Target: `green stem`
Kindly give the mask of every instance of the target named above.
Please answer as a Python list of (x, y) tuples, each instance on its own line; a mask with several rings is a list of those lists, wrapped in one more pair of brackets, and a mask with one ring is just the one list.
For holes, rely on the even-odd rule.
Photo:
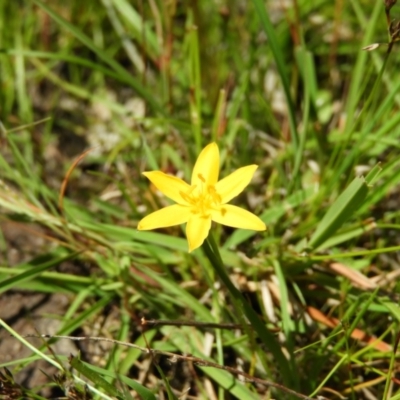
[[(220, 279), (229, 291), (233, 304), (236, 309), (244, 329), (251, 340), (253, 333), (246, 326), (243, 316), (247, 318), (259, 338), (265, 346), (272, 354), (274, 360), (278, 363), (284, 384), (288, 387), (293, 387), (293, 373), (288, 362), (283, 353), (279, 344), (272, 333), (265, 326), (251, 306), (246, 300), (238, 289), (234, 286), (227, 273), (224, 266), (217, 246), (211, 234), (210, 234), (203, 244), (203, 248), (207, 257), (210, 261)], [(258, 356), (266, 369), (266, 364), (264, 351), (259, 346), (255, 346)]]

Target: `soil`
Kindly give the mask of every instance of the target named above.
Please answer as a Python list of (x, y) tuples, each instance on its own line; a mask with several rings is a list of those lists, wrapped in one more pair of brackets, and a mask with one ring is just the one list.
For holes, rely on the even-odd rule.
[[(44, 334), (56, 334), (61, 324), (61, 318), (65, 313), (71, 301), (66, 294), (46, 294), (34, 292), (27, 290), (10, 290), (0, 295), (0, 318), (21, 336)], [(49, 378), (58, 372), (55, 367), (42, 360), (31, 363), (26, 367), (20, 370), (14, 370), (12, 362), (21, 365), (21, 359), (32, 356), (33, 352), (4, 329), (0, 328), (0, 364), (10, 363), (8, 368), (12, 373), (17, 386), (20, 385), (25, 388), (43, 387), (40, 394), (46, 398), (54, 396), (54, 390), (48, 387)], [(25, 262), (39, 254), (47, 244), (41, 235), (42, 230), (39, 226), (16, 223), (7, 221), (0, 224), (5, 244), (5, 250), (0, 260), (2, 266), (8, 265), (11, 269), (15, 265)], [(73, 341), (62, 340), (52, 344), (52, 350), (57, 354), (68, 356), (72, 354), (77, 354), (78, 349)], [(37, 348), (42, 347), (43, 351), (49, 354), (45, 349), (44, 342), (41, 338), (27, 337), (27, 341)], [(0, 376), (0, 395), (3, 387)]]

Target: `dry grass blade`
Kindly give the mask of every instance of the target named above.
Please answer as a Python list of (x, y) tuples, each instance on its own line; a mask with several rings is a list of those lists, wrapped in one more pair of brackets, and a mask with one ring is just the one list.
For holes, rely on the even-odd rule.
[[(358, 340), (379, 351), (384, 352), (389, 352), (393, 351), (392, 346), (381, 340), (368, 334), (361, 330), (356, 328), (350, 334), (351, 338)], [(327, 316), (320, 311), (313, 307), (309, 306), (305, 308), (309, 315), (314, 321), (319, 322), (330, 328), (335, 328), (341, 325), (341, 321), (335, 318)]]
[(349, 267), (341, 263), (332, 263), (328, 266), (333, 272), (350, 280), (353, 285), (362, 289), (367, 290), (373, 290), (377, 288), (376, 284), (360, 272)]

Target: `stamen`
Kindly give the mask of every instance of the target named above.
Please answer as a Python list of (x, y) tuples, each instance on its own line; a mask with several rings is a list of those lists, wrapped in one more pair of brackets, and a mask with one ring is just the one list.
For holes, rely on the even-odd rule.
[(209, 194), (214, 202), (215, 203), (221, 203), (221, 197), (217, 192), (214, 186), (208, 186), (208, 188), (207, 189)]
[(202, 173), (201, 175), (199, 172), (198, 177), (204, 184), (206, 182), (204, 176), (203, 178)]
[[(191, 213), (202, 216), (201, 218), (210, 219), (210, 210), (219, 210), (221, 205), (221, 196), (217, 192), (213, 185), (206, 185), (203, 175), (199, 173), (198, 177), (200, 181), (200, 184), (191, 186), (186, 192), (179, 192), (182, 199), (191, 205)], [(226, 214), (226, 210), (221, 210), (222, 215)]]
[(180, 195), (185, 201), (190, 202), (191, 202), (190, 195), (187, 194), (181, 191), (179, 193)]
[(181, 191), (179, 191), (180, 196), (186, 201), (190, 203), (193, 203), (193, 199), (192, 192), (195, 190), (196, 186), (191, 186), (187, 192), (186, 193)]

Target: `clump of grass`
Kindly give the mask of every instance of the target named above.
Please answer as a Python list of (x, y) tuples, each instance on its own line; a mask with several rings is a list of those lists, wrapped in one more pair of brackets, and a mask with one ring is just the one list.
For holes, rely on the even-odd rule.
[[(396, 66), (398, 5), (394, 2), (305, 3), (286, 8), (256, 0), (247, 5), (235, 1), (227, 8), (213, 2), (129, 2), (121, 0), (50, 5), (38, 0), (21, 10), (14, 1), (0, 5), (0, 105), (1, 131), (0, 172), (1, 242), (0, 291), (4, 296), (44, 294), (44, 303), (52, 303), (58, 294), (65, 300), (49, 312), (32, 305), (18, 312), (0, 311), (3, 338), (11, 339), (26, 351), (6, 352), (0, 347), (2, 396), (43, 398), (61, 392), (72, 398), (213, 398), (307, 398), (398, 399), (399, 393), (395, 372), (400, 312), (398, 305), (398, 204), (399, 80)], [(217, 227), (204, 249), (188, 254), (186, 239), (179, 226), (154, 232), (140, 232), (135, 228), (142, 217), (167, 203), (140, 175), (145, 170), (158, 170), (189, 179), (197, 154), (211, 140), (220, 143), (222, 176), (248, 163), (260, 165), (252, 185), (235, 202), (260, 216), (269, 228), (265, 234)], [(24, 372), (41, 368), (47, 374), (46, 383), (18, 381)], [(38, 329), (38, 317), (51, 321), (52, 329)], [(76, 346), (71, 356), (61, 344)]]

